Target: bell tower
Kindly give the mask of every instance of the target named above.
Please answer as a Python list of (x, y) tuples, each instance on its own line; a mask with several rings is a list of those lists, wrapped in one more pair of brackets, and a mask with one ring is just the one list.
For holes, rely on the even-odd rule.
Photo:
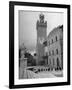
[(41, 65), (41, 63), (43, 60), (44, 52), (44, 48), (43, 43), (46, 39), (47, 35), (46, 36), (47, 32), (46, 34), (47, 28), (47, 21), (44, 20), (44, 15), (41, 13), (39, 16), (39, 21), (38, 19), (36, 24), (37, 36), (37, 65)]

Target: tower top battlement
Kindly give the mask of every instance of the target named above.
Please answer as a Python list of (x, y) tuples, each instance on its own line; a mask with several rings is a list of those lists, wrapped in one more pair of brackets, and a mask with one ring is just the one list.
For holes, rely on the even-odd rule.
[(39, 16), (40, 22), (44, 22), (44, 14), (41, 13)]
[(39, 20), (37, 20), (37, 26), (36, 27), (38, 31), (38, 27), (47, 27), (47, 21), (44, 20), (44, 14), (41, 13), (39, 16)]

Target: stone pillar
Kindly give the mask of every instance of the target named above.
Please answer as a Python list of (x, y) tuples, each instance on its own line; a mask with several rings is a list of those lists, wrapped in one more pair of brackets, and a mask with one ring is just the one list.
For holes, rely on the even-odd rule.
[(27, 78), (27, 74), (26, 70), (27, 64), (27, 58), (22, 58), (21, 57), (20, 62), (19, 75), (19, 79), (22, 79)]

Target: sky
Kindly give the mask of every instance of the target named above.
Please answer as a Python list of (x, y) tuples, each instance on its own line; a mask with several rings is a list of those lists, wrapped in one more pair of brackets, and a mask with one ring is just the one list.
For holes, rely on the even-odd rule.
[(54, 30), (52, 29), (60, 25), (63, 25), (63, 13), (51, 12), (43, 12), (32, 11), (28, 11), (20, 10), (19, 13), (19, 45), (22, 45), (24, 42), (24, 44), (29, 51), (34, 52), (35, 52), (37, 40), (37, 36), (36, 23), (38, 19), (39, 21), (39, 16), (41, 13), (44, 14), (45, 20), (46, 22), (47, 20), (47, 37), (50, 31), (51, 33), (51, 30)]

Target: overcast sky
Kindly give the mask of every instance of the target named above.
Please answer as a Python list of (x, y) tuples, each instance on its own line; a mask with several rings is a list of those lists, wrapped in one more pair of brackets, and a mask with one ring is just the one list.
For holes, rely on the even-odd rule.
[[(41, 12), (37, 12), (27, 11), (21, 11), (20, 9), (19, 14), (19, 44), (20, 46), (23, 42), (27, 48), (28, 49), (31, 51), (34, 51), (36, 46), (37, 36), (36, 23), (39, 18), (39, 15)], [(51, 30), (59, 25), (62, 25), (63, 23), (63, 13), (48, 12), (42, 12), (43, 13), (45, 17), (45, 21), (47, 21), (47, 36)]]

